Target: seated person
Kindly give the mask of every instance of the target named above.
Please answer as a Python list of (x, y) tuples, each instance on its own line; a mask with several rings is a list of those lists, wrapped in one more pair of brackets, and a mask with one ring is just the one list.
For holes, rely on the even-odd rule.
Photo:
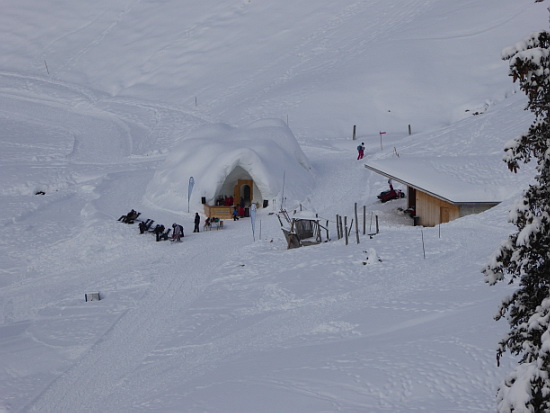
[(139, 224), (139, 228), (140, 234), (143, 234), (148, 230), (147, 225), (145, 222), (140, 222)]
[(164, 225), (157, 225), (154, 230), (154, 232), (156, 236), (156, 240), (157, 242), (161, 240), (161, 236), (164, 232), (165, 228)]
[(128, 214), (122, 216), (117, 220), (126, 223), (130, 223), (132, 222), (138, 217), (139, 213), (132, 209)]
[(133, 223), (135, 219), (137, 219), (140, 214), (140, 213), (136, 212), (138, 211), (133, 210), (128, 214), (127, 219), (127, 223)]

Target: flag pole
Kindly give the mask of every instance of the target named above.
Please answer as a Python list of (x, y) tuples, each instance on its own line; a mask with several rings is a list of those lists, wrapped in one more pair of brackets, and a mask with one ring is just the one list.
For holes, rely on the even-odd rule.
[(386, 134), (386, 132), (385, 131), (381, 131), (379, 132), (380, 140), (380, 147), (382, 151), (383, 149), (382, 139), (382, 135)]

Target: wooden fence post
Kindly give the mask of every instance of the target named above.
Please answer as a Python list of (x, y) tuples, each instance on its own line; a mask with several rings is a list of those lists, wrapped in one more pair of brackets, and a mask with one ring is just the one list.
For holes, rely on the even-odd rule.
[(354, 206), (355, 214), (355, 223), (356, 241), (358, 245), (360, 242), (359, 236), (358, 219), (357, 203), (356, 202)]
[(369, 229), (369, 233), (372, 233), (372, 228), (373, 222), (374, 212), (371, 212), (370, 221)]
[(354, 125), (353, 128), (353, 138), (351, 139), (356, 140), (356, 125)]
[(345, 216), (344, 219), (345, 238), (345, 245), (348, 245), (348, 231), (347, 220), (347, 216)]
[(363, 208), (363, 235), (367, 234), (366, 233), (366, 205), (364, 205)]

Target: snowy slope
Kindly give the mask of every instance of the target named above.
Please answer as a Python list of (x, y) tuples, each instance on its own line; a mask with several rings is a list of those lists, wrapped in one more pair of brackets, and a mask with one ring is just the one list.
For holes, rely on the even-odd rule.
[[(344, 5), (330, 1), (262, 3), (254, 0), (201, 2), (116, 0), (87, 3), (63, 0), (7, 1), (0, 15), (0, 206), (3, 235), (0, 239), (0, 412), (333, 412), (493, 412), (495, 390), (513, 359), (496, 368), (493, 350), (507, 326), (491, 319), (510, 286), (486, 287), (479, 270), (512, 228), (505, 222), (514, 194), (495, 209), (434, 228), (417, 228), (397, 210), (406, 200), (379, 204), (375, 196), (387, 186), (384, 178), (368, 172), (356, 158), (351, 132), (355, 123), (369, 159), (384, 159), (395, 155), (435, 157), (500, 154), (504, 143), (526, 130), (532, 118), (524, 111), (525, 101), (507, 76), (506, 62), (499, 61), (500, 50), (548, 24), (545, 5), (513, 0), (463, 1), (351, 1)], [(193, 212), (176, 214), (145, 201), (146, 188), (173, 149), (198, 128), (220, 122), (238, 126), (274, 116), (287, 122), (311, 165), (316, 187), (301, 202), (329, 222), (331, 243), (288, 251), (272, 210), (259, 210), (255, 239), (248, 219), (226, 222), (224, 230), (191, 233)], [(183, 223), (186, 235), (181, 245), (163, 242), (115, 220), (132, 208), (162, 224)], [(360, 244), (335, 240), (335, 214), (353, 218), (354, 203), (366, 208), (366, 233), (378, 215), (382, 232), (371, 239), (361, 231)], [(84, 302), (84, 293), (100, 292), (102, 301)], [(467, 179), (475, 179), (477, 171), (463, 171)], [(378, 131), (387, 131), (381, 148)]]
[[(272, 4), (253, 0), (213, 1), (191, 5), (180, 1), (99, 0), (91, 4), (61, 0), (27, 0), (23, 2), (8, 1), (0, 18), (0, 30), (4, 40), (0, 46), (0, 66), (4, 72), (38, 76), (82, 86), (109, 96), (161, 101), (206, 118), (230, 124), (242, 124), (259, 118), (288, 117), (296, 136), (349, 136), (354, 124), (364, 133), (387, 129), (404, 132), (411, 123), (416, 132), (452, 122), (465, 116), (465, 110), (475, 111), (502, 99), (511, 88), (505, 63), (499, 61), (500, 51), (532, 31), (546, 28), (547, 22), (545, 6), (527, 1), (491, 0), (482, 3), (471, 0), (452, 5), (442, 0), (385, 1), (359, 0), (342, 5), (329, 0), (317, 0), (314, 5), (286, 0)], [(189, 125), (179, 125), (179, 133), (183, 132)]]

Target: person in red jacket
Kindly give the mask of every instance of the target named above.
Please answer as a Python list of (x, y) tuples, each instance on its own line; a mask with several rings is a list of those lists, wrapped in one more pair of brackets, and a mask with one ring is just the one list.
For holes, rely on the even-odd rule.
[(362, 144), (357, 146), (358, 155), (357, 160), (363, 159), (364, 155), (364, 149), (365, 151), (364, 143), (360, 143)]

